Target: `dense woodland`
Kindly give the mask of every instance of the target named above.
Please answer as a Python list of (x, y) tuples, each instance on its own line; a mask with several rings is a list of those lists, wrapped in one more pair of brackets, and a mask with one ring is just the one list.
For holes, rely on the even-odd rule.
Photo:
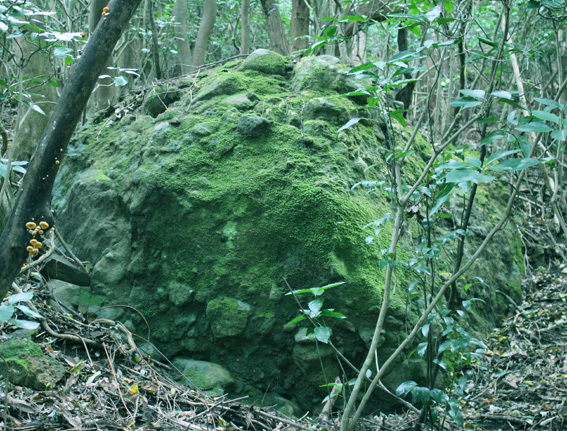
[[(96, 112), (101, 118), (124, 115), (132, 102), (160, 83), (190, 76), (194, 84), (213, 67), (244, 59), (257, 49), (268, 49), (289, 58), (294, 65), (309, 56), (337, 56), (345, 66), (345, 73), (361, 84), (343, 96), (363, 100), (364, 113), (347, 121), (337, 133), (367, 122), (380, 123), (386, 137), (381, 159), (375, 163), (387, 169), (388, 181), (360, 180), (355, 187), (388, 199), (392, 211), (372, 225), (365, 245), (371, 245), (388, 224), (388, 245), (376, 267), (384, 273), (384, 293), (368, 353), (361, 363), (352, 365), (357, 374), (350, 385), (345, 382), (331, 385), (319, 424), (321, 430), (333, 423), (343, 431), (353, 430), (362, 421), (381, 378), (402, 353), (413, 349), (427, 364), (427, 381), (422, 385), (408, 381), (393, 394), (414, 418), (411, 426), (473, 428), (471, 416), (462, 415), (469, 373), (456, 371), (446, 388), (437, 387), (439, 372), (470, 367), (488, 349), (496, 363), (503, 356), (457, 327), (475, 304), (471, 285), (462, 283), (462, 277), (502, 229), (513, 227), (521, 243), (520, 264), (536, 299), (548, 274), (564, 269), (567, 238), (567, 190), (564, 185), (567, 124), (567, 4), (565, 0), (493, 1), (471, 0), (419, 1), (241, 0), (174, 0), (95, 0), (89, 1), (0, 0), (0, 130), (2, 137), (0, 172), (0, 295), (21, 284), (20, 275), (43, 259), (55, 235), (50, 196), (62, 157), (77, 124), (88, 122)], [(403, 269), (416, 275), (407, 297), (421, 297), (422, 312), (392, 355), (376, 369), (376, 353), (396, 286), (397, 272)], [(564, 410), (550, 408), (546, 416), (526, 418), (490, 409), (490, 415), (510, 429), (563, 429)], [(466, 252), (467, 232), (478, 201), (494, 201), (499, 208), (477, 249)], [(343, 317), (312, 302), (297, 318), (309, 322), (318, 341), (332, 344), (327, 327), (319, 320), (322, 310), (330, 317)], [(0, 308), (0, 323), (23, 327), (34, 322), (17, 323), (16, 312), (38, 320), (38, 312), (17, 302), (32, 297), (22, 296)], [(414, 222), (421, 241), (406, 262), (397, 256), (405, 229)], [(522, 323), (538, 312), (509, 298), (516, 314), (517, 335), (527, 331)], [(547, 285), (562, 305), (565, 299), (560, 275)], [(548, 331), (564, 328), (564, 315), (561, 309), (557, 318), (549, 321)], [(280, 429), (276, 418), (265, 416), (255, 425)], [(418, 173), (409, 161), (418, 152), (424, 161)], [(223, 412), (216, 426), (230, 428)], [(337, 421), (328, 417), (337, 398)], [(551, 367), (547, 374), (566, 373), (565, 365), (560, 371)], [(567, 389), (545, 395), (554, 400)], [(285, 426), (306, 427), (289, 419)], [(443, 329), (433, 337), (433, 326)], [(514, 337), (507, 332), (499, 341)], [(515, 327), (507, 322), (502, 331)], [(316, 298), (323, 293), (311, 291)]]

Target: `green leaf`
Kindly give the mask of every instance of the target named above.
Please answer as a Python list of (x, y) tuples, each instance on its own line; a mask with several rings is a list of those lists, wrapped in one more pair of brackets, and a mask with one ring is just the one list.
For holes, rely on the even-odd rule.
[(400, 52), (396, 54), (388, 61), (389, 63), (398, 61), (412, 56), (417, 53), (415, 50), (408, 50), (406, 51)]
[(524, 124), (517, 127), (515, 129), (521, 132), (531, 132), (538, 133), (540, 132), (545, 133), (549, 132), (553, 130), (552, 128), (543, 123), (535, 122), (529, 122), (531, 123)]
[(314, 329), (314, 333), (317, 340), (323, 343), (328, 343), (329, 340), (331, 335), (331, 331), (329, 327), (321, 326), (319, 328), (319, 326)]
[(324, 33), (327, 38), (333, 38), (336, 34), (337, 30), (337, 26), (335, 25), (331, 25), (325, 29)]
[(33, 297), (33, 293), (31, 292), (25, 292), (23, 293), (11, 295), (8, 298), (8, 304), (14, 304), (18, 302), (22, 302), (31, 300)]
[(485, 91), (481, 90), (477, 90), (463, 89), (464, 90), (460, 90), (461, 94), (479, 99), (483, 99), (485, 95)]
[(425, 14), (425, 18), (426, 17), (428, 21), (432, 22), (434, 21), (441, 16), (441, 6), (439, 5), (435, 6), (435, 7)]
[(452, 102), (451, 101), (451, 106), (458, 107), (460, 107), (464, 109), (475, 107), (483, 104), (482, 103), (482, 102), (472, 97), (462, 97), (457, 99)]
[(417, 387), (412, 390), (412, 398), (414, 402), (420, 402), (425, 403), (429, 402), (430, 398), (430, 392), (429, 388), (425, 387)]
[(0, 323), (8, 321), (13, 316), (14, 312), (14, 307), (10, 305), (0, 304)]
[(365, 22), (369, 19), (367, 18), (362, 16), (356, 15), (352, 15), (354, 16), (345, 16), (341, 18), (340, 22)]
[(567, 129), (564, 129), (560, 130), (555, 130), (551, 133), (551, 137), (554, 139), (564, 142), (567, 140)]
[(67, 55), (68, 54), (72, 52), (72, 49), (67, 47), (56, 47), (53, 53), (55, 57), (66, 57)]
[(70, 41), (74, 38), (76, 37), (81, 38), (81, 33), (53, 33), (54, 37), (58, 40), (66, 41)]
[(10, 323), (17, 327), (24, 329), (31, 330), (35, 329), (39, 327), (39, 323), (25, 320), (14, 319), (10, 319), (9, 322)]
[(495, 166), (489, 168), (490, 170), (495, 171), (518, 171), (537, 165), (541, 163), (540, 161), (532, 158), (515, 158), (506, 160)]
[(483, 174), (471, 169), (457, 169), (448, 173), (445, 178), (447, 182), (452, 183), (458, 183), (471, 181), (476, 184), (483, 183), (487, 183), (493, 181), (494, 177)]
[(359, 72), (359, 71), (363, 71), (375, 68), (377, 66), (373, 63), (367, 63), (360, 65), (353, 68), (349, 70), (348, 74), (353, 74)]
[(311, 301), (308, 304), (308, 308), (309, 306), (310, 313), (309, 313), (311, 318), (316, 318), (320, 316), (322, 305), (323, 307), (323, 299), (319, 298)]
[(335, 282), (337, 283), (332, 283), (321, 287), (317, 287), (305, 289), (295, 290), (296, 291), (286, 293), (286, 295), (297, 294), (307, 293), (311, 293), (315, 296), (320, 296), (326, 290), (343, 284), (346, 282)]
[(425, 354), (427, 350), (428, 344), (428, 342), (421, 342), (423, 343), (419, 343), (417, 347), (417, 352), (420, 357), (423, 357)]
[(532, 115), (535, 117), (545, 121), (549, 121), (553, 122), (557, 124), (560, 124), (560, 118), (556, 115), (549, 112), (543, 111), (534, 110), (533, 112), (532, 110)]
[(14, 307), (20, 310), (29, 317), (38, 318), (42, 318), (44, 317), (40, 314), (32, 310), (28, 307), (26, 305), (21, 304), (17, 305)]
[(304, 315), (300, 315), (290, 321), (283, 326), (289, 326), (306, 319), (306, 316)]
[(480, 160), (480, 159), (473, 157), (466, 157), (466, 162), (467, 162), (476, 167), (479, 168), (481, 167), (482, 163)]
[(483, 43), (491, 46), (496, 48), (498, 45), (497, 43), (491, 40), (480, 37), (478, 37), (478, 40)]
[(437, 197), (435, 205), (433, 207), (430, 212), (430, 217), (435, 214), (438, 210), (449, 198), (450, 194), (456, 185), (453, 183), (447, 183), (442, 186), (442, 187)]
[(389, 116), (405, 127), (406, 125), (406, 121), (403, 115), (403, 112), (405, 112), (405, 110), (397, 110), (389, 112)]
[(336, 312), (330, 309), (324, 309), (326, 310), (322, 310), (321, 315), (323, 316), (337, 318), (343, 319), (347, 317), (343, 314), (338, 312)]
[(44, 111), (37, 105), (36, 104), (32, 104), (31, 107), (31, 109), (43, 115), (46, 115)]
[(114, 78), (114, 82), (117, 87), (119, 87), (124, 86), (128, 84), (128, 80), (126, 77), (122, 76), (118, 76)]
[(507, 151), (496, 153), (490, 156), (487, 160), (487, 164), (488, 164), (501, 158), (518, 153), (521, 150), (511, 150)]
[(442, 165), (440, 165), (437, 169), (445, 170), (448, 169), (452, 169), (467, 168), (471, 167), (471, 164), (466, 162), (459, 161), (452, 159), (446, 163)]
[(512, 94), (510, 92), (506, 91), (495, 91), (491, 93), (491, 95), (498, 98), (503, 99), (513, 100)]
[(356, 124), (361, 120), (364, 118), (354, 118), (350, 120), (344, 125), (340, 128), (339, 128), (337, 132), (340, 132)]
[(488, 144), (501, 139), (504, 138), (504, 135), (502, 135), (496, 132), (492, 132), (483, 138), (480, 143), (483, 145)]
[(534, 100), (544, 105), (549, 106), (553, 108), (559, 108), (560, 106), (560, 104), (554, 100), (549, 99), (545, 98), (534, 98)]
[(399, 385), (397, 389), (396, 388), (396, 393), (398, 396), (402, 396), (406, 395), (412, 391), (416, 386), (417, 388), (417, 383), (413, 381), (406, 381)]
[(450, 339), (444, 342), (439, 346), (438, 353), (442, 353), (443, 352), (449, 348), (451, 348), (451, 351), (453, 351), (454, 340)]

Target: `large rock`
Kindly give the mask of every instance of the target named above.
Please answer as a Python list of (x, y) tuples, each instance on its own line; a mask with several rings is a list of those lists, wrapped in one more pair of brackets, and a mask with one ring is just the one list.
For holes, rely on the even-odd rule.
[(25, 386), (37, 390), (42, 390), (55, 389), (57, 382), (62, 379), (65, 373), (65, 368), (58, 361), (43, 354), (41, 348), (35, 343), (25, 338), (14, 338), (0, 344), (0, 373), (11, 382), (16, 385)]
[(211, 393), (215, 393), (219, 395), (229, 390), (233, 389), (235, 381), (229, 371), (221, 365), (209, 362), (182, 358), (176, 358), (173, 362), (173, 364), (181, 374), (181, 376), (174, 374), (174, 377), (181, 382), (194, 388)]
[[(302, 60), (293, 75), (281, 72), (286, 62), (275, 54), (258, 53), (258, 61), (276, 57), (275, 70), (250, 58), (246, 63), (235, 62), (200, 80), (198, 93), (181, 90), (178, 100), (155, 118), (137, 112), (102, 130), (89, 123), (70, 147), (55, 189), (58, 226), (78, 257), (92, 262), (91, 294), (104, 296), (107, 304), (125, 304), (137, 309), (124, 309), (123, 319), (146, 335), (149, 322), (152, 340), (168, 355), (221, 364), (236, 379), (235, 390), (267, 392), (283, 395), (308, 409), (326, 395), (321, 364), (329, 380), (341, 373), (332, 350), (300, 330), (301, 325), (283, 327), (299, 313), (286, 285), (296, 290), (346, 280), (344, 285), (325, 292), (325, 306), (345, 314), (348, 319), (331, 321), (334, 344), (358, 364), (371, 338), (381, 301), (384, 277), (378, 266), (391, 229), (387, 223), (372, 245), (367, 245), (364, 226), (392, 211), (387, 198), (350, 190), (355, 183), (370, 178), (367, 167), (378, 164), (377, 175), (386, 180), (388, 171), (381, 165), (384, 133), (380, 114), (361, 109), (360, 101), (338, 96), (361, 86), (361, 81), (346, 75), (336, 59), (328, 57)], [(510, 232), (501, 234), (489, 260), (467, 279), (487, 302), (486, 313), (477, 317), (484, 326), (502, 310), (500, 296), (472, 277), (479, 274), (508, 293), (519, 288), (518, 267), (514, 264), (518, 246)], [(405, 335), (406, 322), (414, 321), (417, 304), (406, 308), (407, 288), (414, 277), (398, 268), (396, 293), (391, 299), (390, 314), (380, 350), (380, 360), (394, 349)], [(497, 200), (481, 199), (473, 224), (486, 227), (489, 214), (496, 216), (501, 209)], [(417, 155), (404, 166), (413, 176), (423, 167), (423, 159)], [(371, 119), (337, 133), (338, 129), (353, 116)], [(409, 245), (417, 228), (411, 224), (403, 237)], [(408, 259), (413, 246), (400, 249), (397, 260)], [(394, 385), (412, 376), (397, 374), (388, 380)], [(481, 236), (472, 233), (468, 239), (473, 250)], [(400, 139), (407, 139), (412, 131), (398, 130)], [(303, 308), (314, 297), (300, 296)], [(427, 151), (427, 143), (418, 139), (418, 147)]]

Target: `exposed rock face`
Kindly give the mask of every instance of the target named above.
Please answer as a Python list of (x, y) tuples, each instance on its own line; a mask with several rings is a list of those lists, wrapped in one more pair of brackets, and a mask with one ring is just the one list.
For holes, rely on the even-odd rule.
[[(340, 280), (347, 283), (325, 293), (325, 306), (347, 315), (348, 319), (326, 322), (332, 326), (334, 343), (353, 361), (363, 353), (373, 331), (382, 293), (383, 273), (377, 268), (389, 234), (388, 225), (372, 246), (366, 245), (364, 226), (391, 211), (387, 200), (351, 190), (352, 185), (366, 178), (368, 166), (381, 162), (383, 136), (378, 115), (362, 111), (360, 95), (353, 100), (338, 95), (354, 90), (360, 83), (342, 73), (340, 64), (331, 57), (308, 59), (297, 65), (293, 74), (285, 59), (268, 51), (258, 51), (243, 62), (226, 65), (191, 88), (193, 79), (180, 78), (178, 88), (163, 89), (172, 99), (166, 110), (149, 100), (140, 111), (130, 113), (100, 132), (97, 125), (87, 125), (70, 147), (55, 192), (58, 226), (78, 257), (92, 263), (91, 293), (106, 298), (105, 304), (127, 304), (138, 309), (150, 323), (152, 339), (168, 356), (221, 363), (235, 380), (230, 389), (261, 396), (267, 391), (293, 399), (306, 409), (326, 396), (321, 361), (329, 382), (342, 373), (331, 349), (310, 337), (300, 325), (283, 328), (298, 312), (284, 279), (295, 289), (319, 286)], [(404, 336), (404, 322), (414, 320), (415, 305), (406, 317), (406, 289), (411, 279), (401, 271), (379, 357), (389, 354)], [(497, 253), (482, 272), (501, 272), (501, 290), (519, 289), (519, 273), (514, 263), (515, 240), (508, 234), (502, 234)], [(490, 300), (486, 316), (497, 310), (498, 295), (476, 282), (479, 297)], [(125, 308), (122, 319), (145, 333), (144, 322), (138, 314)], [(336, 131), (352, 117), (378, 118), (342, 131)], [(486, 198), (481, 210), (497, 214), (497, 206)], [(417, 172), (424, 162), (417, 156), (409, 168)], [(393, 385), (407, 379), (406, 374), (389, 377)], [(409, 252), (401, 250), (398, 259), (406, 259)], [(302, 297), (304, 308), (313, 297)], [(411, 226), (406, 241), (411, 241)]]

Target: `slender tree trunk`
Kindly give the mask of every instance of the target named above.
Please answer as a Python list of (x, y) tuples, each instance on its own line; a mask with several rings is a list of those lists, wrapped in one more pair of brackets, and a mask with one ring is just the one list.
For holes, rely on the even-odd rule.
[[(416, 82), (414, 81), (406, 84), (396, 95), (396, 100), (400, 101), (404, 104), (404, 109), (409, 109), (411, 102), (413, 98), (413, 92), (415, 88)], [(402, 27), (398, 29), (398, 46), (399, 52), (408, 51), (407, 28)], [(412, 77), (411, 73), (405, 73), (404, 76), (407, 79), (411, 79)], [(405, 112), (404, 116), (408, 115)]]
[(241, 39), (240, 54), (248, 54), (250, 50), (250, 14), (249, 12), (250, 0), (242, 0), (241, 11)]
[[(318, 36), (322, 35), (324, 31), (329, 25), (334, 24), (327, 21), (322, 21), (322, 18), (335, 17), (336, 19), (339, 11), (337, 5), (331, 0), (322, 0), (320, 1), (314, 1), (314, 34)], [(323, 54), (330, 55), (337, 55), (336, 51), (337, 47), (337, 43), (332, 43), (324, 46), (322, 52)]]
[(273, 51), (285, 56), (289, 55), (289, 45), (286, 38), (282, 20), (277, 6), (273, 0), (261, 0), (262, 10), (265, 19), (270, 40), (270, 46)]
[(158, 81), (162, 78), (159, 58), (159, 48), (157, 27), (156, 27), (155, 23), (153, 7), (153, 0), (147, 0), (148, 9), (148, 13), (152, 35), (151, 39), (152, 41), (152, 54), (154, 69), (155, 77)]
[(203, 13), (195, 44), (193, 56), (193, 62), (192, 64), (194, 70), (200, 67), (205, 63), (206, 57), (208, 40), (216, 19), (217, 5), (216, 0), (205, 0), (204, 5)]
[(175, 34), (178, 50), (180, 70), (182, 74), (188, 73), (191, 66), (192, 55), (188, 37), (188, 20), (187, 16), (188, 8), (188, 0), (176, 0), (174, 11), (175, 21), (174, 26), (175, 30)]
[(291, 46), (291, 52), (302, 50), (307, 48), (309, 44), (308, 39), (305, 37), (309, 35), (309, 18), (310, 10), (308, 6), (307, 0), (292, 0), (292, 10), (290, 34)]
[[(126, 27), (140, 0), (112, 0), (108, 6), (108, 12), (90, 38), (81, 57), (73, 67), (62, 93), (45, 129), (30, 163), (21, 189), (0, 239), (0, 297), (4, 297), (28, 255), (26, 248), (34, 237), (26, 226), (29, 221), (39, 225), (41, 221), (53, 226), (53, 216), (51, 210), (51, 198), (54, 181), (59, 169), (62, 157), (77, 124), (80, 119), (98, 79), (122, 32)], [(37, 240), (41, 241), (40, 233), (36, 233)]]
[[(95, 92), (95, 103), (96, 109), (104, 109), (113, 105), (116, 101), (116, 88), (113, 79), (115, 72), (107, 67), (113, 67), (113, 60), (111, 55), (100, 74), (109, 76), (98, 79), (98, 87)], [(104, 8), (107, 7), (108, 0), (92, 0), (89, 13), (89, 30), (91, 35), (93, 34), (103, 14)]]
[(358, 66), (364, 63), (366, 58), (366, 50), (367, 36), (365, 30), (361, 31), (357, 31), (353, 41), (353, 47), (352, 60), (354, 66)]

